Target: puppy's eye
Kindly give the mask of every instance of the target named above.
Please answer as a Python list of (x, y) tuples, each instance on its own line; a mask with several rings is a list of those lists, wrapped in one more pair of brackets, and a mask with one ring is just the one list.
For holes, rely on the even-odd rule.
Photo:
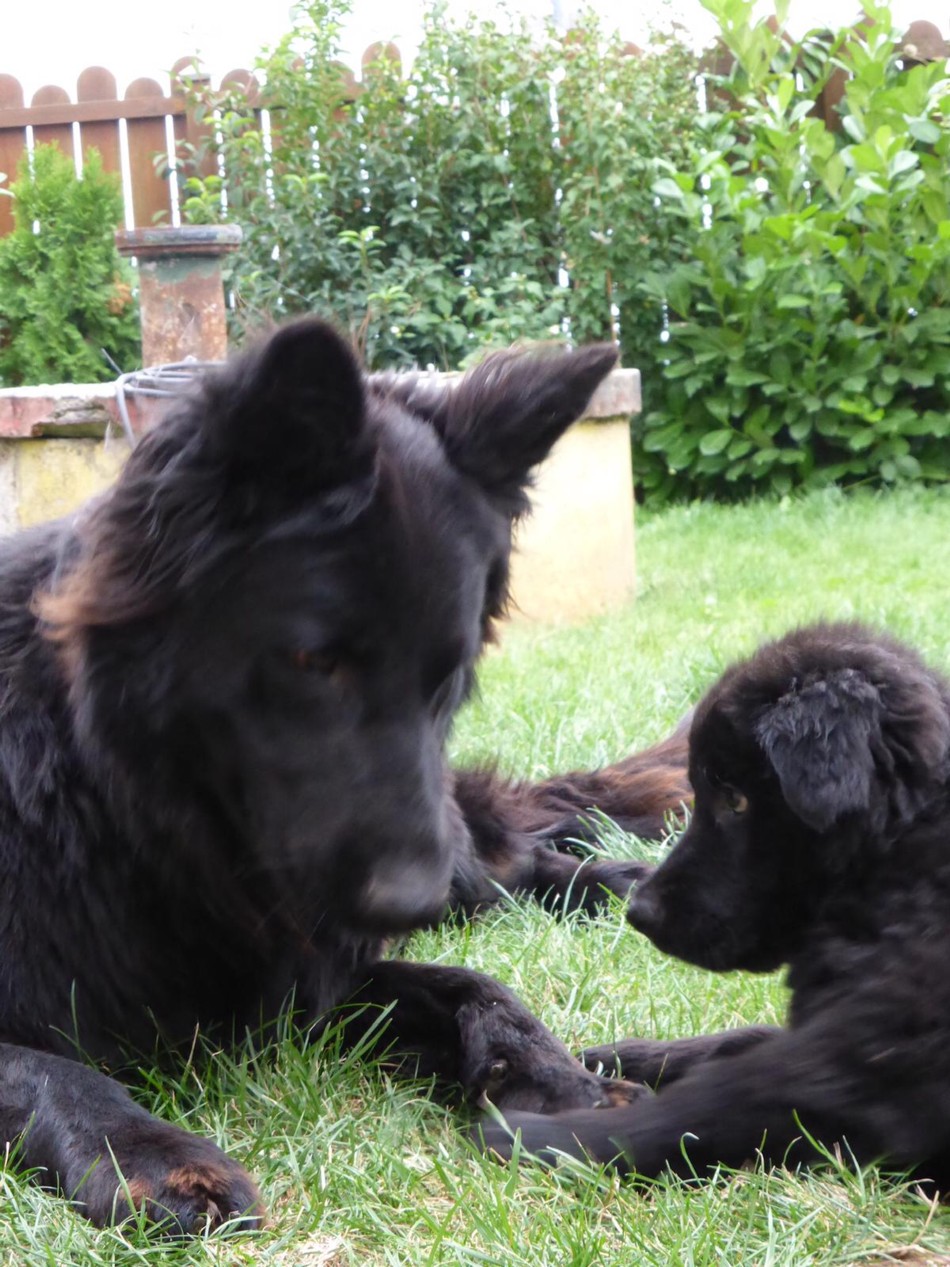
[(736, 789), (726, 786), (723, 790), (723, 795), (729, 810), (734, 814), (739, 815), (745, 813), (749, 807), (749, 802), (747, 797)]

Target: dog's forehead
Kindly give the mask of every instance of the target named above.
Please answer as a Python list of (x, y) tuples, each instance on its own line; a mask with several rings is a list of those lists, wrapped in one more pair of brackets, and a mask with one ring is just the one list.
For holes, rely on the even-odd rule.
[(391, 514), (400, 520), (402, 532), (435, 544), (438, 540), (451, 547), (453, 539), (465, 541), (485, 554), (495, 554), (507, 548), (510, 541), (510, 519), (492, 504), (482, 490), (451, 463), (440, 438), (431, 424), (406, 412), (391, 401), (374, 418), (380, 462), (381, 498), (388, 501)]
[(405, 416), (386, 419), (378, 432), (377, 468), (371, 496), (359, 513), (339, 529), (328, 531), (318, 509), (303, 512), (257, 536), (235, 552), (230, 578), (217, 593), (212, 620), (229, 622), (238, 611), (248, 639), (267, 641), (289, 625), (299, 628), (299, 637), (360, 639), (367, 630), (383, 629), (394, 644), (401, 638), (456, 642), (472, 653), (481, 634), (487, 579), (493, 568), (504, 563), (510, 548), (510, 523), (474, 485), (451, 466), (437, 437), (426, 424)]

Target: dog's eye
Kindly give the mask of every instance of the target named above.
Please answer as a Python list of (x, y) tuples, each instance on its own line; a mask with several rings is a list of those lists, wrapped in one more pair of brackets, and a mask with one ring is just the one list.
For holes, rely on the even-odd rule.
[(749, 807), (749, 802), (747, 797), (736, 789), (729, 787), (724, 787), (723, 793), (727, 806), (732, 813), (737, 815), (745, 813)]
[(310, 648), (297, 648), (291, 654), (291, 661), (294, 667), (301, 672), (318, 674), (329, 677), (337, 673), (341, 666), (341, 659), (339, 655), (333, 652)]

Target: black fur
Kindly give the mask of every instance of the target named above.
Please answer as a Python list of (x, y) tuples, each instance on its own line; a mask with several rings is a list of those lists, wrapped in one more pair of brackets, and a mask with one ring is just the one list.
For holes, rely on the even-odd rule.
[[(594, 1116), (583, 1110), (554, 1116), (510, 1115), (530, 1152), (556, 1148), (609, 1161), (651, 1177), (667, 1166), (680, 1174), (703, 1173), (718, 1163), (735, 1168), (760, 1153), (771, 1163), (807, 1163), (839, 1143), (859, 1162), (880, 1161), (948, 1190), (950, 1183), (950, 714), (949, 684), (907, 646), (855, 624), (826, 624), (793, 632), (728, 671), (697, 708), (690, 739), (690, 772), (696, 795), (693, 822), (665, 861), (634, 893), (628, 918), (663, 950), (713, 970), (769, 970), (788, 963), (791, 1000), (787, 1029), (756, 1028), (669, 1043), (632, 1040), (589, 1050), (583, 1059), (659, 1085), (654, 1099)], [(487, 1143), (502, 1153), (511, 1151), (505, 1131), (486, 1125)]]
[[(495, 356), (438, 396), (404, 380), (366, 380), (345, 344), (322, 323), (302, 321), (203, 384), (136, 448), (115, 488), (72, 521), (51, 524), (2, 544), (0, 574), (0, 1143), (19, 1141), (21, 1159), (101, 1223), (141, 1206), (183, 1231), (236, 1214), (253, 1223), (261, 1214), (253, 1181), (212, 1144), (150, 1117), (115, 1082), (71, 1057), (120, 1063), (126, 1050), (188, 1043), (196, 1025), (227, 1035), (276, 1015), (289, 993), (311, 1021), (345, 1000), (396, 1005), (384, 1040), (424, 1072), (511, 1106), (555, 1110), (634, 1094), (588, 1072), (498, 983), (459, 969), (381, 961), (387, 936), (437, 919), (450, 902), (475, 907), (505, 887), (594, 899), (574, 861), (545, 847), (577, 800), (531, 810), (531, 790), (482, 774), (452, 776), (443, 749), (454, 713), (471, 689), (476, 659), (505, 605), (513, 519), (525, 509), (530, 470), (581, 410), (616, 358), (612, 347)], [(623, 865), (591, 872), (591, 883), (625, 892), (637, 872)], [(491, 828), (474, 837), (455, 793), (465, 802)], [(643, 813), (663, 812), (652, 783)]]

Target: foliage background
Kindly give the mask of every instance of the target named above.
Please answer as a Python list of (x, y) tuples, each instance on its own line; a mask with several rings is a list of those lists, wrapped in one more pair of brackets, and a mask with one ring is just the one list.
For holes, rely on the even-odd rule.
[[(370, 68), (356, 100), (344, 101), (339, 65), (342, 0), (312, 0), (297, 8), (293, 31), (259, 66), (274, 129), (271, 143), (239, 92), (207, 93), (201, 108), (218, 122), (230, 215), (241, 223), (249, 240), (233, 274), (239, 329), (276, 315), (319, 310), (346, 324), (373, 367), (418, 364), (454, 369), (484, 347), (568, 333), (580, 341), (620, 336), (627, 362), (643, 368), (647, 382), (659, 344), (659, 304), (638, 294), (637, 282), (650, 263), (671, 256), (670, 229), (656, 215), (652, 165), (659, 156), (685, 160), (696, 115), (695, 58), (677, 37), (665, 37), (650, 54), (636, 56), (591, 13), (568, 35), (533, 35), (516, 20), (504, 29), (487, 20), (451, 20), (436, 3), (428, 12), (422, 44), (407, 76), (383, 56)], [(191, 177), (189, 215), (200, 220), (220, 215), (220, 180)]]
[(0, 240), (0, 383), (10, 386), (34, 383), (105, 381), (116, 376), (102, 349), (122, 371), (132, 369), (140, 360), (138, 314), (132, 298), (131, 275), (115, 249), (114, 229), (122, 220), (122, 199), (118, 179), (104, 172), (97, 150), (89, 153), (79, 180), (72, 160), (54, 145), (39, 145), (31, 158), (25, 153), (10, 191), (14, 200), (14, 231)]
[[(259, 64), (264, 116), (239, 88), (194, 90), (212, 153), (183, 149), (179, 166), (186, 219), (239, 221), (247, 238), (231, 275), (234, 337), (300, 312), (322, 312), (347, 329), (373, 368), (422, 364), (450, 370), (521, 338), (614, 339), (643, 376), (645, 410), (635, 424), (635, 473), (641, 497), (657, 504), (699, 498), (729, 500), (827, 485), (946, 481), (950, 476), (950, 86), (943, 60), (920, 66), (897, 38), (887, 9), (867, 0), (863, 25), (851, 31), (812, 32), (798, 42), (753, 15), (753, 0), (704, 0), (720, 23), (721, 51), (701, 64), (674, 31), (636, 53), (588, 12), (566, 35), (480, 19), (451, 20), (434, 0), (418, 54), (407, 73), (382, 50), (357, 89), (341, 67), (341, 25), (350, 0), (306, 0), (294, 9), (291, 31)], [(119, 205), (94, 161), (81, 183), (40, 153), (35, 174), (20, 172), (18, 231), (0, 245), (0, 372), (6, 382), (108, 377), (102, 347), (125, 369), (136, 357), (128, 288), (110, 244)], [(827, 124), (820, 114), (822, 92), (839, 75), (845, 89)]]
[[(234, 277), (239, 327), (263, 317), (316, 309), (346, 323), (373, 366), (418, 363), (456, 369), (486, 346), (559, 333), (579, 341), (612, 338), (643, 375), (645, 410), (634, 431), (640, 495), (657, 502), (702, 497), (726, 499), (826, 485), (948, 479), (950, 468), (950, 93), (945, 63), (911, 64), (884, 8), (868, 0), (863, 26), (846, 32), (812, 32), (799, 43), (753, 15), (753, 0), (705, 0), (719, 22), (722, 46), (702, 72), (706, 108), (699, 110), (697, 60), (674, 34), (637, 56), (590, 13), (567, 35), (531, 36), (523, 26), (451, 22), (437, 5), (430, 10), (423, 45), (408, 77), (384, 57), (368, 70), (362, 92), (345, 101), (337, 59), (344, 0), (311, 0), (297, 10), (294, 30), (259, 66), (275, 126), (272, 145), (239, 94), (211, 94), (202, 107), (220, 121), (229, 206), (249, 236)], [(220, 181), (191, 181), (193, 216), (219, 216)], [(845, 75), (845, 92), (827, 127), (817, 107), (831, 76)]]
[[(657, 498), (700, 496), (730, 497), (838, 483), (946, 480), (950, 473), (950, 92), (945, 61), (914, 65), (892, 28), (888, 9), (866, 3), (864, 27), (844, 33), (814, 32), (797, 45), (752, 16), (752, 0), (709, 0), (734, 64), (717, 80), (689, 166), (670, 165), (655, 185), (665, 213), (679, 217), (690, 240), (689, 258), (646, 276), (643, 289), (668, 305), (670, 319), (659, 404), (643, 418), (638, 469), (643, 488)], [(845, 76), (835, 131), (814, 114), (819, 93), (835, 72)]]

